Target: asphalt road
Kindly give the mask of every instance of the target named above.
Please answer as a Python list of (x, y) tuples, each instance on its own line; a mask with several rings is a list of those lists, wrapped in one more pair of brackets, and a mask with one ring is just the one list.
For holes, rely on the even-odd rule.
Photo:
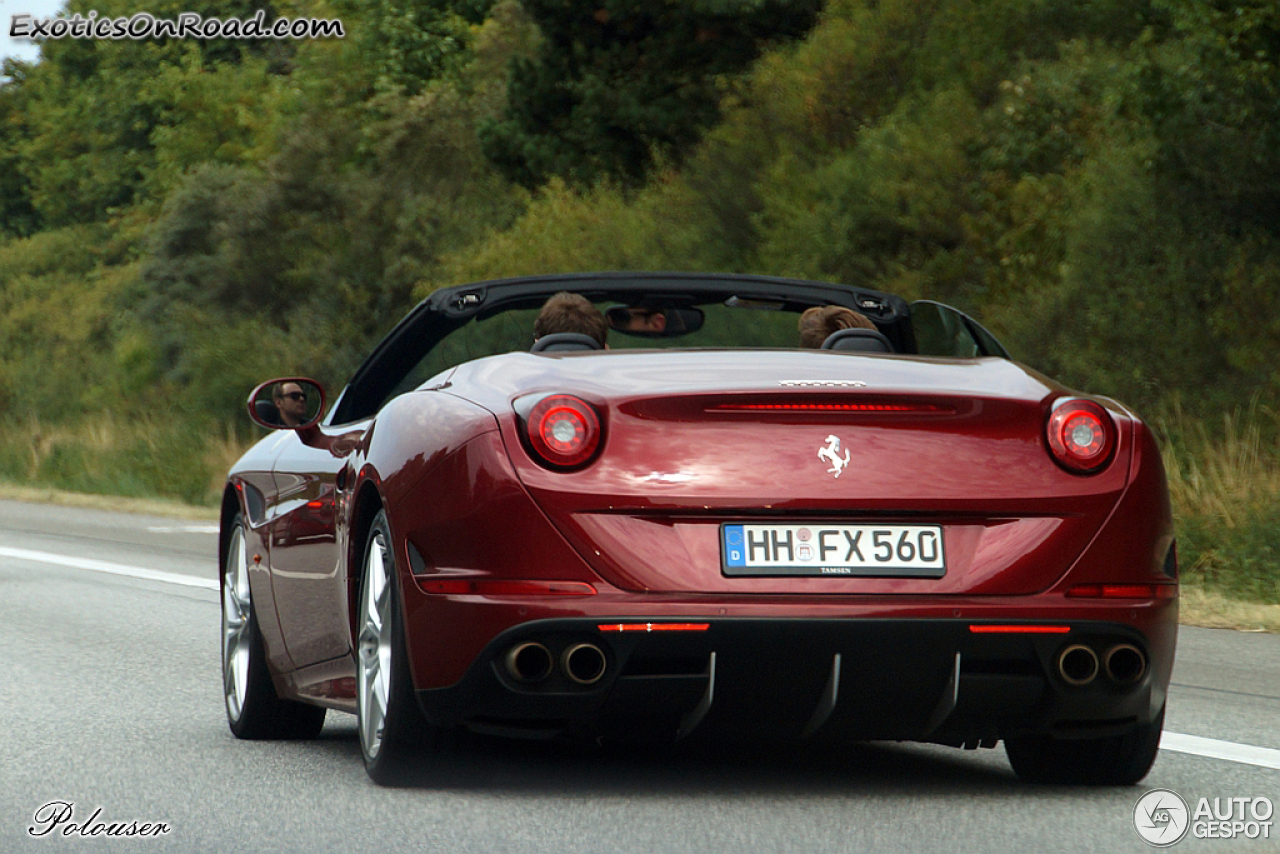
[[(446, 762), (441, 775), (412, 788), (374, 787), (361, 767), (353, 717), (331, 712), (323, 736), (314, 742), (254, 743), (235, 741), (226, 727), (220, 690), (214, 525), (207, 523), (0, 501), (0, 852), (100, 850), (162, 852), (591, 852), (1018, 852), (1133, 852), (1153, 850), (1135, 832), (1132, 812), (1148, 789), (1172, 789), (1195, 810), (1200, 799), (1248, 798), (1280, 805), (1280, 636), (1183, 628), (1161, 754), (1146, 781), (1130, 788), (1033, 787), (1014, 778), (1001, 748), (971, 752), (919, 745), (871, 744), (821, 754), (769, 752), (746, 746), (731, 753), (683, 750), (589, 752), (474, 739)], [(1184, 838), (1173, 851), (1280, 852), (1280, 816), (1273, 816), (1270, 839)], [(147, 823), (168, 825), (164, 836), (110, 838), (61, 835), (68, 825), (98, 822), (140, 829)]]

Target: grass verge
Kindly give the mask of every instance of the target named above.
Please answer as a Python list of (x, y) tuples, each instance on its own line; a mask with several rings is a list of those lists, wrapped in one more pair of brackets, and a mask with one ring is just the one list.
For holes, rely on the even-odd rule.
[(71, 492), (48, 487), (32, 486), (0, 482), (0, 500), (10, 500), (31, 503), (42, 503), (137, 514), (170, 517), (188, 520), (217, 520), (218, 508), (211, 506), (193, 505), (170, 499), (128, 497)]
[(130, 418), (104, 413), (78, 424), (52, 424), (33, 417), (20, 421), (12, 419), (0, 425), (0, 482), (69, 494), (103, 496), (104, 506), (120, 506), (120, 499), (215, 507), (220, 499), (227, 471), (254, 439), (238, 434), (229, 424), (213, 430), (172, 417)]
[(1185, 416), (1175, 405), (1165, 417), (1155, 419), (1156, 429), (1164, 435), (1163, 450), (1178, 543), (1181, 578), (1185, 586), (1203, 591), (1208, 602), (1215, 598), (1280, 606), (1280, 416), (1256, 402), (1245, 410), (1225, 415), (1215, 431), (1202, 421)]
[(1263, 604), (1227, 599), (1220, 594), (1184, 584), (1180, 591), (1180, 624), (1211, 628), (1233, 629), (1238, 631), (1280, 633), (1280, 604)]

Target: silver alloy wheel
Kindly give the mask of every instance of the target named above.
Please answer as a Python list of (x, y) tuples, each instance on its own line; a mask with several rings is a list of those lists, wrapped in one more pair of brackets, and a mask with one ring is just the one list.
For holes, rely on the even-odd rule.
[(357, 667), (359, 728), (362, 747), (367, 758), (375, 759), (381, 746), (388, 705), (392, 647), (391, 622), (392, 590), (386, 564), (386, 544), (382, 532), (375, 530), (367, 552), (363, 590), (360, 604)]
[(245, 539), (242, 527), (238, 526), (232, 532), (222, 590), (222, 661), (224, 694), (228, 715), (232, 722), (239, 721), (244, 708), (248, 687), (251, 638), (250, 623), (251, 603)]

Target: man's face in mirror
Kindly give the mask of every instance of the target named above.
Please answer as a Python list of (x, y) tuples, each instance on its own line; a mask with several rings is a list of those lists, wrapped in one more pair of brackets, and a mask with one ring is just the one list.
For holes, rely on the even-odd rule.
[(666, 317), (664, 311), (656, 309), (636, 308), (626, 308), (627, 318), (622, 330), (636, 332), (662, 333), (666, 330)]
[(288, 426), (297, 426), (306, 422), (307, 418), (307, 405), (308, 397), (306, 391), (296, 382), (281, 383), (277, 388), (273, 399), (281, 418), (282, 422)]

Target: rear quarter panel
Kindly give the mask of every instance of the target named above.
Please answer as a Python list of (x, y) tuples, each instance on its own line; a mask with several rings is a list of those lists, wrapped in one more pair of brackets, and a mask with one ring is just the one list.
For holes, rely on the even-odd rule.
[[(491, 609), (478, 609), (474, 614), (457, 606), (457, 598), (425, 593), (417, 580), (506, 578), (580, 580), (604, 586), (535, 505), (515, 475), (494, 416), (482, 407), (441, 391), (407, 393), (394, 400), (378, 417), (361, 470), (361, 483), (374, 488), (387, 513), (400, 575), (406, 625), (427, 628), (410, 641), (409, 660), (418, 687), (446, 685), (460, 678), (474, 650), (510, 624), (511, 614), (500, 617)], [(353, 538), (352, 566), (358, 566), (359, 536)], [(351, 597), (358, 595), (359, 576), (352, 572)], [(373, 500), (373, 492), (361, 489), (362, 500)], [(353, 519), (366, 515), (357, 507)]]

